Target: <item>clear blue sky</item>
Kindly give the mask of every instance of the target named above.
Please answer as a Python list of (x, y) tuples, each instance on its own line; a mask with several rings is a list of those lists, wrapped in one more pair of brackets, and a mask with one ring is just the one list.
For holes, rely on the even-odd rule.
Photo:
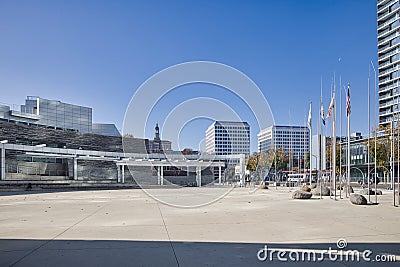
[[(376, 0), (335, 0), (245, 1), (20, 1), (0, 1), (0, 103), (22, 104), (27, 94), (93, 107), (93, 121), (115, 123), (121, 129), (125, 110), (135, 90), (151, 75), (169, 66), (179, 63), (196, 60), (216, 61), (229, 65), (245, 73), (257, 83), (269, 102), (277, 124), (304, 124), (310, 99), (315, 103), (313, 118), (317, 117), (321, 76), (323, 80), (324, 102), (327, 110), (333, 73), (352, 85), (352, 130), (367, 133), (367, 99), (366, 95), (369, 61), (377, 62), (376, 33)], [(196, 148), (199, 141), (204, 138), (204, 131), (209, 121), (191, 122), (184, 130), (180, 146)], [(204, 92), (212, 91), (212, 87), (200, 86)], [(256, 150), (256, 139), (252, 139), (252, 150)], [(171, 108), (177, 103), (170, 101)], [(318, 123), (314, 118), (314, 129)]]

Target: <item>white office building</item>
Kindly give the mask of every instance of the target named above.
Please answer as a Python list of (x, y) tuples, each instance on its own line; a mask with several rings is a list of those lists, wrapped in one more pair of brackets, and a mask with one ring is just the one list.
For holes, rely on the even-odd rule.
[(382, 126), (390, 126), (391, 121), (396, 121), (399, 110), (398, 104), (400, 95), (399, 77), (400, 77), (400, 23), (400, 5), (399, 0), (377, 0), (377, 15), (378, 67), (379, 103), (379, 124)]
[(210, 125), (206, 131), (206, 153), (210, 154), (221, 155), (244, 154), (247, 156), (250, 154), (250, 125), (246, 122), (220, 121), (216, 121)]
[(279, 126), (275, 125), (264, 129), (259, 132), (258, 137), (258, 148), (259, 152), (266, 152), (271, 149), (279, 149), (284, 148), (284, 152), (288, 155), (290, 155), (297, 159), (304, 159), (306, 154), (309, 150), (310, 137), (310, 133), (308, 128), (304, 126)]

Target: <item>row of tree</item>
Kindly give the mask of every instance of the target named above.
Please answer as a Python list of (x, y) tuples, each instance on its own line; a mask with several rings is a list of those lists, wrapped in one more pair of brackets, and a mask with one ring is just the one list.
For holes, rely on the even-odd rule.
[[(271, 149), (266, 152), (256, 152), (249, 156), (246, 163), (246, 169), (250, 171), (255, 172), (262, 178), (267, 171), (268, 173), (270, 169), (285, 170), (289, 162), (289, 156), (285, 153), (284, 148), (280, 148), (275, 150)], [(277, 168), (274, 167), (276, 163)]]

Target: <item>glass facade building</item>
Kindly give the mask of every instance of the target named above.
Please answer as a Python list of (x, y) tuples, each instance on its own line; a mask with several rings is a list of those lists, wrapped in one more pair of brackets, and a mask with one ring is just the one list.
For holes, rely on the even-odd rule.
[(107, 136), (121, 136), (120, 132), (118, 130), (114, 124), (107, 124), (97, 123), (93, 123), (92, 126), (92, 133), (95, 134)]
[(216, 121), (211, 125), (210, 125), (206, 131), (206, 153), (211, 154), (221, 155), (240, 154), (245, 154), (247, 157), (250, 153), (250, 125), (246, 122), (217, 121)]
[(25, 104), (20, 106), (19, 110), (13, 109), (8, 105), (0, 104), (0, 121), (4, 121), (19, 124), (29, 125), (41, 127), (45, 127), (63, 130), (77, 131), (83, 133), (90, 133), (107, 136), (122, 136), (114, 124), (94, 123), (92, 121), (92, 108), (76, 105), (60, 102), (62, 101), (44, 99), (36, 96), (28, 96), (25, 101)]
[(390, 126), (391, 121), (396, 120), (396, 116), (399, 111), (398, 103), (400, 102), (399, 80), (400, 74), (400, 56), (399, 52), (400, 40), (400, 5), (399, 0), (377, 0), (377, 23), (378, 45), (378, 75), (379, 97), (379, 124), (382, 126)]
[(42, 125), (55, 128), (75, 130), (84, 133), (92, 133), (92, 108), (64, 103), (60, 101), (43, 99), (43, 98), (28, 96), (24, 105), (21, 106), (21, 112), (31, 114), (38, 115), (39, 119), (35, 123), (38, 125)]

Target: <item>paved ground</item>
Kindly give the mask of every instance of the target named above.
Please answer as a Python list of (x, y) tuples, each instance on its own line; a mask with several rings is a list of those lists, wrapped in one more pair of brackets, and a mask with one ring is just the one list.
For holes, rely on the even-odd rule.
[[(384, 195), (379, 197), (380, 205), (354, 206), (346, 199), (336, 201), (329, 199), (293, 200), (287, 188), (260, 190), (250, 194), (246, 188), (239, 188), (212, 204), (196, 208), (178, 208), (159, 203), (138, 189), (128, 190), (39, 193), (32, 192), (14, 193), (0, 193), (0, 266), (108, 266), (112, 265), (133, 266), (249, 266), (255, 265), (300, 266), (321, 266), (321, 262), (294, 262), (288, 257), (288, 253), (314, 250), (318, 252), (330, 248), (337, 249), (336, 241), (343, 238), (348, 242), (345, 249), (370, 250), (374, 253), (370, 257), (373, 261), (377, 255), (395, 254), (400, 262), (400, 208), (393, 207), (390, 192), (384, 190)], [(149, 189), (149, 193), (156, 195), (167, 201), (178, 200), (182, 203), (188, 203), (202, 195), (220, 195), (227, 191), (222, 188), (188, 188), (184, 189)], [(266, 244), (269, 249), (280, 248), (286, 251), (287, 262), (280, 262), (275, 253), (272, 260), (258, 261), (257, 254)], [(348, 261), (330, 261), (326, 253), (323, 265), (336, 266), (381, 266), (398, 265), (398, 263), (367, 263), (361, 259), (359, 263)], [(266, 256), (260, 251), (259, 257)], [(293, 258), (299, 254), (292, 253)]]

